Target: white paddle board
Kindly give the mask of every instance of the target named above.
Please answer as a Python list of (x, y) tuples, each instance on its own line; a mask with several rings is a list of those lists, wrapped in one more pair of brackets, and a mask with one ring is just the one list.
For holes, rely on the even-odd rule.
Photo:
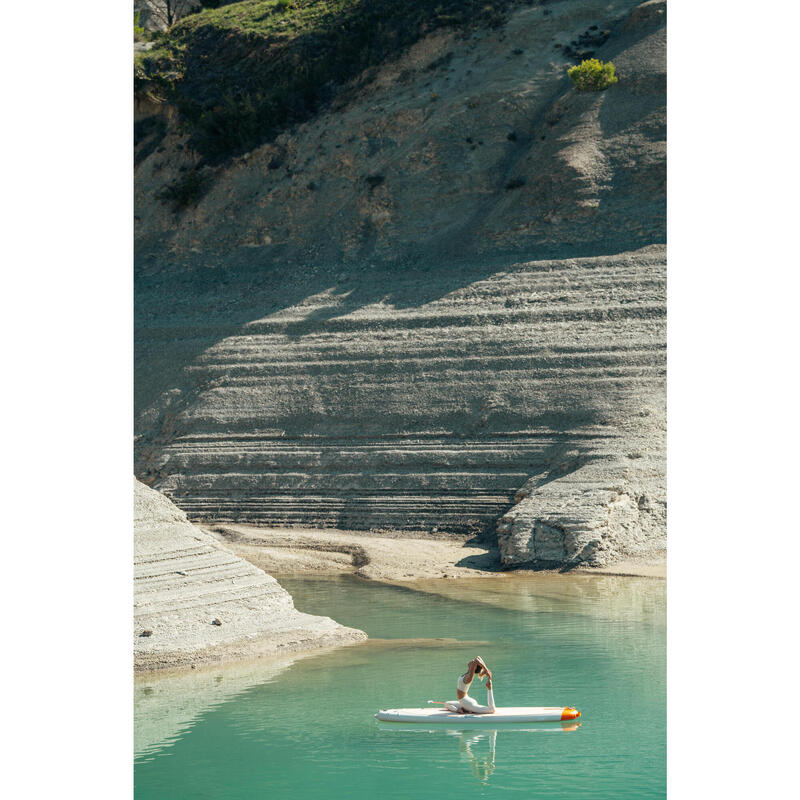
[(573, 720), (581, 716), (581, 712), (572, 707), (498, 707), (493, 714), (456, 713), (440, 708), (406, 708), (381, 710), (373, 716), (379, 720), (387, 722), (462, 724), (491, 724), (503, 722), (539, 722)]

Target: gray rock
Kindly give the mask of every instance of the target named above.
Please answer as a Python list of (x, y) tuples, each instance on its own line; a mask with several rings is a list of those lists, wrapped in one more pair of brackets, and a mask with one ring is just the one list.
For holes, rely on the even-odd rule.
[[(624, 430), (586, 463), (572, 465), (565, 474), (549, 474), (533, 479), (517, 495), (517, 504), (500, 519), (497, 528), (502, 563), (505, 567), (574, 565), (580, 563), (603, 566), (625, 558), (649, 556), (662, 551), (666, 545), (666, 487), (664, 467), (665, 449), (664, 413), (648, 417), (651, 426)], [(630, 458), (620, 455), (632, 437), (639, 442), (645, 434), (650, 438), (647, 457)]]
[[(134, 615), (137, 629), (144, 630), (134, 641), (134, 665), (137, 670), (156, 669), (280, 652), (288, 652), (363, 640), (366, 634), (341, 626), (330, 618), (303, 614), (295, 609), (291, 598), (271, 576), (231, 552), (208, 533), (191, 524), (184, 513), (162, 495), (136, 481), (134, 487), (135, 524), (134, 529)], [(182, 564), (198, 572), (192, 581), (179, 580), (174, 567)], [(209, 617), (214, 625), (221, 625), (220, 619), (213, 614), (224, 606), (225, 632), (212, 634), (208, 629)], [(160, 637), (150, 636), (157, 626)]]

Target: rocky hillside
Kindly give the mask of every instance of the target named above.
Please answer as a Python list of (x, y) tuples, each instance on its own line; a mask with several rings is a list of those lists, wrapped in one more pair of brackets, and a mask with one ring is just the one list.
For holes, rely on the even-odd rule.
[[(165, 492), (194, 518), (328, 526), (497, 533), (506, 565), (600, 563), (663, 548), (665, 531), (665, 3), (569, 1), (514, 5), (498, 26), (436, 30), (337, 94), (334, 103), (249, 152), (216, 164), (195, 150), (174, 109), (140, 103), (141, 128), (136, 177), (136, 473), (141, 479)], [(615, 63), (621, 81), (603, 93), (578, 93), (570, 85), (565, 68), (589, 52)], [(171, 190), (188, 176), (201, 187), (182, 208)]]
[(341, 626), (329, 618), (300, 613), (294, 607), (291, 596), (280, 587), (276, 580), (248, 562), (236, 556), (209, 534), (191, 524), (184, 513), (160, 493), (134, 481), (134, 550), (135, 562), (134, 601), (134, 655), (136, 670), (155, 669), (256, 655), (282, 653), (366, 639), (365, 633)]
[[(188, 146), (192, 137), (167, 136), (138, 167), (136, 184), (137, 260), (145, 269), (158, 270), (170, 263), (205, 266), (280, 263), (287, 258), (313, 262), (452, 258), (497, 253), (613, 253), (665, 240), (665, 3), (566, 1), (518, 9), (501, 28), (480, 28), (470, 35), (442, 31), (423, 39), (397, 60), (385, 65), (351, 99), (343, 92), (342, 105), (277, 136), (274, 141), (223, 166), (195, 168), (204, 160)], [(565, 73), (576, 51), (614, 61), (621, 79), (612, 91), (576, 93)], [(173, 214), (161, 194), (177, 183), (193, 201), (192, 188), (207, 189), (196, 205)], [(144, 137), (139, 146), (144, 153), (155, 143)]]

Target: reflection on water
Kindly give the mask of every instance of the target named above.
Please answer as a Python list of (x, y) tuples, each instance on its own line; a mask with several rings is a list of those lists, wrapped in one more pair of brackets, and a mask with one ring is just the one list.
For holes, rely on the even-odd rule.
[(402, 583), (407, 588), (466, 602), (479, 603), (515, 611), (530, 612), (569, 612), (582, 615), (605, 617), (611, 619), (648, 620), (663, 618), (665, 611), (664, 581), (657, 579), (605, 575), (544, 573), (534, 576), (508, 572), (498, 578), (466, 578), (455, 581), (436, 579), (422, 579)]
[[(253, 687), (270, 683), (299, 660), (328, 658), (320, 662), (330, 674), (366, 663), (377, 653), (441, 648), (451, 652), (487, 643), (483, 641), (460, 642), (450, 638), (432, 639), (417, 638), (413, 639), (371, 639), (357, 647), (329, 648), (282, 657), (169, 673), (154, 673), (137, 677), (134, 684), (134, 713), (135, 717), (134, 750), (136, 759), (145, 757), (177, 742), (196, 724), (203, 714), (224, 703), (228, 702)], [(313, 664), (308, 669), (313, 672)]]
[(457, 726), (439, 725), (428, 727), (423, 725), (395, 723), (376, 721), (379, 730), (402, 736), (406, 734), (417, 734), (440, 735), (458, 738), (458, 750), (461, 761), (469, 764), (472, 775), (479, 783), (486, 784), (495, 770), (498, 735), (501, 731), (503, 736), (524, 734), (574, 732), (581, 726), (580, 722), (572, 721), (557, 723), (520, 724), (509, 723), (501, 727), (481, 726), (476, 729), (475, 725), (470, 725), (468, 729), (458, 730)]
[(137, 678), (134, 685), (134, 749), (136, 758), (144, 757), (176, 743), (190, 730), (203, 713), (234, 698), (251, 687), (271, 681), (291, 666), (297, 658), (288, 657), (265, 662), (240, 664), (172, 674), (164, 676), (156, 674)]
[[(493, 730), (487, 733), (472, 734), (465, 732), (460, 734), (459, 741), (459, 748), (462, 758), (466, 757), (469, 761), (473, 776), (481, 783), (486, 783), (495, 770), (495, 755), (497, 735), (497, 731)], [(483, 741), (488, 739), (488, 751), (484, 752), (480, 745)]]

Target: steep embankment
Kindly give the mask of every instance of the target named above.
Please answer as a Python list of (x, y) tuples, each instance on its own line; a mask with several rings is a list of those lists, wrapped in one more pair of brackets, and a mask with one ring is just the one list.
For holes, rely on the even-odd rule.
[[(665, 4), (585, 1), (544, 4), (515, 11), (502, 28), (431, 35), (382, 68), (336, 111), (322, 114), (213, 172), (213, 181), (195, 207), (172, 215), (157, 195), (198, 158), (174, 132), (137, 167), (137, 476), (162, 490), (195, 518), (358, 528), (475, 531), (498, 529), (504, 564), (604, 563), (664, 547), (665, 304), (664, 203)], [(602, 94), (576, 94), (565, 75), (569, 54), (586, 46), (617, 65), (621, 83)]]
[(358, 641), (367, 638), (363, 632), (343, 627), (331, 619), (297, 612), (292, 599), (271, 576), (231, 552), (210, 535), (190, 523), (185, 514), (161, 494), (135, 480), (134, 489), (135, 526), (134, 531), (135, 576), (134, 589), (134, 660), (136, 670), (156, 669), (260, 655), (270, 655)]

